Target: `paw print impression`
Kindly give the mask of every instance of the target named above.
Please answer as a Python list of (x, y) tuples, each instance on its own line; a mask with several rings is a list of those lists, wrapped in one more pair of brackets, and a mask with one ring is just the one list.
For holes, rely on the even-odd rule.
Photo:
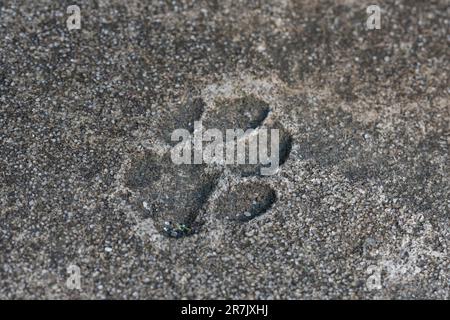
[[(278, 169), (287, 159), (291, 149), (292, 137), (280, 124), (272, 113), (271, 105), (256, 95), (247, 93), (227, 94), (209, 95), (206, 99), (201, 96), (188, 98), (186, 103), (163, 116), (157, 131), (161, 145), (159, 149), (145, 151), (134, 156), (125, 175), (125, 186), (134, 193), (134, 198), (145, 219), (152, 219), (157, 230), (168, 237), (180, 238), (201, 230), (201, 224), (195, 220), (201, 211), (206, 209), (208, 201), (215, 201), (214, 212), (204, 212), (220, 219), (229, 219), (238, 223), (244, 223), (265, 213), (277, 200), (276, 191), (263, 181), (269, 178), (260, 172), (269, 165), (260, 161), (249, 163), (251, 140), (256, 138), (261, 130), (267, 132), (269, 143), (272, 134), (270, 129), (278, 129), (279, 144), (278, 155)], [(191, 160), (193, 160), (195, 133), (204, 133), (209, 129), (217, 129), (225, 138), (227, 129), (242, 129), (246, 134), (235, 136), (231, 143), (234, 147), (234, 160), (237, 156), (236, 152), (238, 143), (245, 143), (245, 163), (213, 162), (175, 164), (171, 156), (171, 151), (182, 142), (192, 149)], [(183, 142), (172, 141), (171, 136), (175, 129), (185, 129), (190, 135), (189, 140)], [(237, 182), (226, 188), (212, 199), (211, 196), (221, 182), (227, 181), (230, 177)], [(202, 148), (204, 151), (215, 139), (203, 141)], [(197, 132), (194, 123), (201, 121), (201, 132)], [(226, 147), (223, 146), (223, 157), (226, 158)], [(270, 142), (268, 148), (271, 153)]]

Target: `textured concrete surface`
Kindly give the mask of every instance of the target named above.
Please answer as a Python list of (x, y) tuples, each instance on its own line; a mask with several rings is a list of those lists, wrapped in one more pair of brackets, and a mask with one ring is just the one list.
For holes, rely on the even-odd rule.
[[(129, 298), (227, 298), (324, 299), (403, 298), (448, 299), (450, 290), (449, 247), (450, 183), (449, 1), (377, 1), (382, 10), (380, 30), (366, 30), (368, 1), (117, 1), (2, 1), (0, 5), (0, 298)], [(193, 121), (200, 119), (222, 129), (230, 126), (282, 129), (284, 162), (275, 176), (260, 176), (254, 167), (175, 166), (166, 159), (171, 146), (168, 134), (177, 127), (192, 130)], [(81, 6), (81, 30), (66, 29), (66, 8), (73, 3)], [(66, 289), (67, 267), (73, 264), (81, 268), (81, 290)], [(366, 286), (379, 271), (381, 288)]]

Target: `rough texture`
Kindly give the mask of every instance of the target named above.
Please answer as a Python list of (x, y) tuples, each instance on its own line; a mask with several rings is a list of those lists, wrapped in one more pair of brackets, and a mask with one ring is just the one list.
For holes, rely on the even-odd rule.
[[(371, 1), (135, 1), (75, 1), (82, 8), (82, 30), (66, 29), (66, 9), (73, 1), (0, 1), (0, 298), (304, 298), (397, 298), (449, 298), (450, 132), (448, 29), (449, 1), (380, 1), (382, 29), (366, 30), (366, 8)], [(286, 132), (284, 162), (277, 174), (265, 178), (251, 171), (212, 167), (178, 169), (163, 160), (171, 146), (167, 135), (175, 128), (193, 130), (192, 121), (208, 118), (219, 127), (236, 123), (253, 127), (276, 127)], [(65, 284), (69, 264), (81, 267), (81, 291), (67, 289)], [(371, 289), (365, 284), (374, 267), (381, 270), (381, 289)], [(222, 109), (239, 110), (249, 104), (248, 114), (234, 116)], [(174, 219), (164, 232), (165, 215), (168, 211)]]

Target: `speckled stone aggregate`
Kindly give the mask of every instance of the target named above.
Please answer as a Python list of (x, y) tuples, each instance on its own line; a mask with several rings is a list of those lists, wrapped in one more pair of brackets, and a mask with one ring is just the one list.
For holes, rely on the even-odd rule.
[[(377, 1), (381, 9), (381, 30), (366, 30), (368, 1), (306, 1), (300, 0), (224, 1), (100, 1), (0, 0), (0, 298), (54, 299), (123, 299), (237, 298), (248, 299), (448, 299), (450, 290), (449, 249), (450, 196), (449, 1)], [(243, 177), (227, 169), (196, 214), (196, 233), (177, 239), (164, 236), (148, 215), (135, 180), (127, 180), (142, 155), (151, 152), (162, 155), (170, 148), (164, 134), (177, 127), (177, 121), (188, 126), (201, 115), (225, 116), (219, 107), (257, 98), (271, 108), (266, 123), (280, 123), (293, 138), (290, 153), (277, 175), (263, 178), (253, 175)], [(268, 187), (276, 193), (266, 211), (251, 213), (251, 219), (229, 219), (219, 212), (243, 211), (253, 196), (251, 185)], [(163, 167), (161, 177), (152, 187), (160, 198), (196, 187), (185, 179), (183, 188), (167, 184)], [(68, 31), (66, 7), (74, 3), (81, 7), (81, 29)], [(81, 268), (81, 291), (66, 288), (67, 267), (73, 263)], [(367, 285), (370, 265), (381, 270), (381, 288), (371, 290)], [(145, 172), (136, 179), (152, 182), (152, 169), (144, 166)], [(224, 196), (239, 200), (232, 207)], [(241, 201), (234, 190), (244, 190)], [(174, 202), (172, 207), (181, 211), (180, 202)]]

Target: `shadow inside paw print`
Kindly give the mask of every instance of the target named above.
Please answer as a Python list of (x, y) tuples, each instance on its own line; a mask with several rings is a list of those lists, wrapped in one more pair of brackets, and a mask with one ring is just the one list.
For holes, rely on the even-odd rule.
[[(202, 209), (217, 185), (226, 166), (233, 173), (243, 177), (248, 176), (260, 176), (263, 165), (259, 164), (236, 164), (222, 165), (190, 164), (174, 164), (168, 151), (162, 157), (154, 152), (148, 151), (134, 159), (126, 176), (126, 185), (138, 195), (138, 200), (145, 216), (153, 219), (158, 230), (169, 237), (179, 238), (194, 233), (198, 228), (196, 217)], [(173, 130), (180, 128), (193, 132), (193, 121), (202, 120), (204, 129), (214, 128), (223, 132), (227, 129), (257, 129), (263, 126), (279, 130), (279, 165), (283, 164), (287, 159), (291, 149), (292, 138), (280, 124), (274, 121), (266, 121), (271, 110), (267, 103), (252, 96), (247, 96), (239, 99), (227, 99), (217, 100), (213, 110), (204, 111), (204, 102), (200, 99), (191, 99), (177, 111), (166, 117), (162, 123), (160, 132), (162, 140), (172, 147), (176, 144), (172, 142), (170, 136)], [(261, 182), (241, 182), (219, 198), (217, 208), (222, 212), (214, 212), (218, 216), (228, 218), (237, 222), (246, 222), (266, 212), (276, 201), (276, 193), (269, 186)]]

